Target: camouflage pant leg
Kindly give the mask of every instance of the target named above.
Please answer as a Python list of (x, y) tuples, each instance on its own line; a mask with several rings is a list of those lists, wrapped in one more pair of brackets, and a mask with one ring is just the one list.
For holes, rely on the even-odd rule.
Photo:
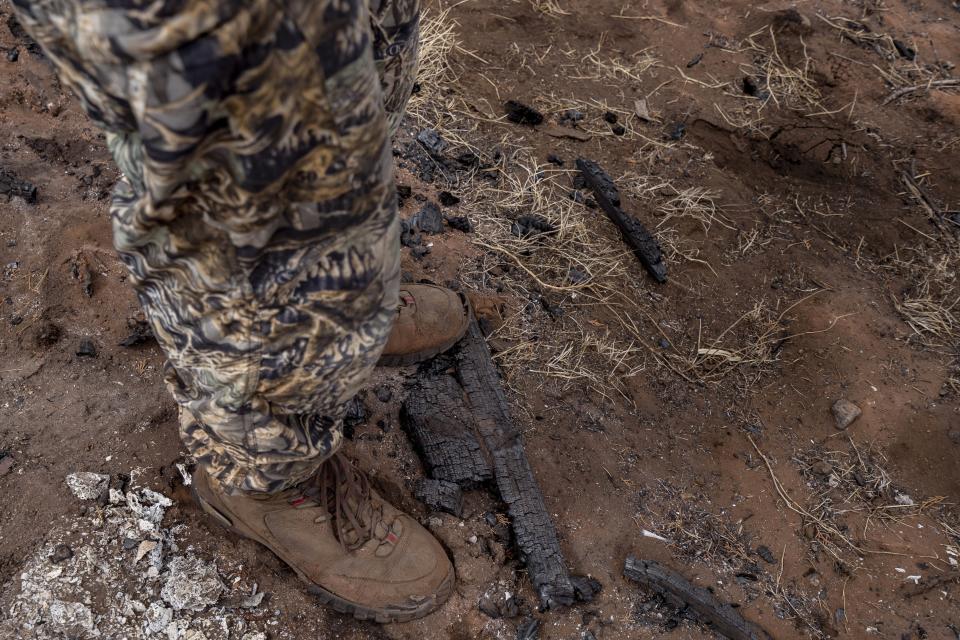
[[(359, 0), (48, 0), (14, 0), (25, 28), (44, 46), (64, 82), (74, 90), (92, 118), (108, 131), (109, 144), (126, 178), (117, 185), (111, 214), (115, 241), (153, 329), (170, 362), (169, 385), (181, 408), (181, 432), (187, 448), (228, 488), (275, 492), (308, 477), (340, 442), (340, 422), (346, 404), (372, 369), (386, 340), (395, 313), (399, 274), (399, 247), (386, 109), (374, 57), (370, 13)], [(413, 80), (383, 80), (401, 110)], [(415, 4), (413, 17), (404, 49), (416, 51)], [(379, 61), (383, 69), (397, 68), (388, 51)], [(400, 24), (380, 18), (385, 31)]]
[(403, 117), (406, 106), (414, 87), (419, 59), (419, 0), (369, 0), (372, 22), (374, 55), (384, 92), (384, 104), (387, 115), (391, 136), (396, 132)]

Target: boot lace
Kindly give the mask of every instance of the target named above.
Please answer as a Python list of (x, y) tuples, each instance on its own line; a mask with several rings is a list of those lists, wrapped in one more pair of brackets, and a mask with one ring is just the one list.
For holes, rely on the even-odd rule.
[[(395, 544), (396, 540), (391, 528), (385, 524), (382, 502), (373, 499), (369, 478), (342, 455), (334, 454), (324, 464), (303, 490), (303, 494), (327, 510), (333, 521), (335, 535), (343, 548), (348, 551), (355, 551), (375, 537), (383, 543)], [(325, 521), (326, 517), (321, 516), (317, 521)]]

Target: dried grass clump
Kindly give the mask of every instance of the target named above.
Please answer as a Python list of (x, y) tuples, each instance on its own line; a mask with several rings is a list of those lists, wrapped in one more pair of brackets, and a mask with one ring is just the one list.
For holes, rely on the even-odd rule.
[(840, 316), (833, 319), (829, 325), (821, 329), (790, 334), (786, 331), (789, 315), (796, 308), (823, 290), (818, 290), (779, 310), (771, 307), (767, 301), (761, 300), (715, 338), (708, 340), (702, 334), (702, 328), (698, 328), (696, 346), (669, 356), (676, 361), (676, 368), (683, 372), (686, 377), (704, 382), (719, 382), (734, 372), (742, 373), (748, 385), (757, 381), (762, 375), (771, 371), (780, 357), (780, 350), (787, 341), (800, 336), (828, 332), (841, 320), (848, 316)]
[(878, 55), (887, 60), (895, 60), (898, 56), (893, 37), (885, 33), (874, 32), (861, 22), (841, 16), (829, 17), (818, 13), (817, 17), (838, 32), (841, 39), (866, 48), (874, 50)]
[(907, 250), (899, 250), (889, 258), (887, 266), (899, 274), (908, 276), (915, 284), (899, 297), (894, 297), (894, 306), (903, 319), (913, 331), (912, 339), (924, 347), (956, 356), (960, 350), (960, 290), (958, 286), (958, 270), (960, 259), (955, 249), (947, 248), (938, 256), (932, 256), (929, 248), (922, 246)]
[(596, 48), (591, 50), (579, 59), (579, 64), (569, 68), (568, 77), (573, 80), (584, 80), (614, 82), (615, 86), (619, 86), (624, 82), (642, 82), (648, 73), (660, 65), (659, 60), (650, 49), (644, 49), (627, 58), (601, 54), (605, 49), (602, 37)]
[[(502, 160), (494, 181), (478, 177), (462, 190), (461, 212), (469, 216), (477, 228), (472, 241), (487, 253), (461, 274), (469, 284), (483, 290), (492, 285), (522, 301), (538, 301), (544, 297), (563, 307), (563, 318), (548, 320), (542, 304), (528, 303), (527, 308), (510, 316), (496, 336), (513, 345), (496, 356), (510, 376), (525, 372), (538, 373), (563, 382), (586, 381), (590, 387), (607, 397), (611, 390), (623, 391), (623, 383), (645, 367), (646, 349), (633, 335), (594, 321), (580, 319), (578, 311), (614, 303), (629, 276), (633, 258), (622, 243), (612, 242), (598, 230), (609, 224), (604, 217), (570, 199), (570, 172), (537, 163), (526, 151), (518, 151)], [(524, 232), (523, 221), (535, 218), (547, 231)]]
[(417, 78), (421, 89), (409, 99), (405, 114), (412, 119), (418, 128), (433, 128), (449, 143), (456, 147), (476, 152), (476, 148), (469, 142), (478, 126), (478, 119), (471, 109), (453, 88), (459, 84), (459, 73), (452, 61), (451, 54), (456, 51), (475, 57), (473, 53), (463, 48), (457, 34), (460, 25), (449, 16), (450, 8), (437, 12), (425, 10), (421, 16), (419, 64)]
[[(543, 290), (565, 293), (595, 291), (597, 286), (623, 273), (625, 248), (611, 244), (597, 235), (588, 219), (596, 216), (569, 198), (569, 172), (540, 164), (522, 151), (514, 161), (506, 161), (499, 169), (496, 181), (477, 179), (464, 192), (466, 196), (460, 207), (476, 224), (475, 244), (500, 256), (508, 263), (522, 270)], [(523, 216), (539, 217), (554, 230), (544, 233), (518, 234), (514, 224)]]
[(914, 332), (916, 339), (927, 346), (936, 347), (955, 347), (959, 336), (958, 331), (960, 327), (955, 309), (960, 301), (960, 297), (948, 301), (931, 296), (928, 287), (924, 286), (919, 292), (894, 301), (896, 309)]
[(795, 585), (787, 585), (781, 579), (781, 573), (775, 576), (761, 569), (756, 552), (751, 548), (751, 535), (744, 530), (742, 521), (732, 523), (726, 516), (713, 513), (699, 505), (710, 502), (704, 494), (692, 494), (662, 480), (658, 480), (657, 485), (644, 500), (659, 506), (659, 513), (646, 509), (635, 517), (638, 525), (645, 522), (647, 527), (663, 538), (673, 552), (687, 563), (702, 563), (721, 575), (739, 577), (747, 592), (764, 593), (770, 597), (779, 616), (785, 619), (790, 619), (807, 628), (814, 637), (821, 638), (826, 637), (819, 625), (814, 611), (822, 604)]
[(690, 375), (705, 381), (719, 381), (736, 370), (745, 367), (753, 368), (755, 376), (767, 370), (778, 360), (779, 347), (787, 340), (783, 323), (786, 315), (795, 305), (776, 315), (765, 300), (761, 300), (712, 340), (705, 340), (698, 328), (697, 344), (693, 352), (679, 358)]
[(864, 449), (859, 448), (848, 435), (849, 448), (845, 450), (827, 450), (817, 446), (793, 457), (801, 472), (815, 490), (808, 502), (810, 510), (819, 514), (821, 518), (834, 522), (840, 517), (853, 512), (867, 515), (861, 535), (864, 539), (871, 525), (880, 522), (901, 522), (903, 518), (919, 515), (925, 510), (944, 501), (941, 496), (917, 502), (894, 484), (886, 468), (887, 461), (885, 456), (871, 444)]
[[(856, 563), (865, 555), (890, 553), (882, 548), (876, 550), (870, 542), (868, 535), (872, 526), (904, 526), (907, 518), (916, 517), (944, 502), (943, 496), (917, 500), (895, 486), (885, 468), (886, 458), (871, 446), (862, 450), (847, 436), (850, 447), (847, 451), (825, 449), (819, 445), (792, 458), (813, 491), (805, 508), (795, 504), (790, 508), (804, 516), (805, 535), (815, 541), (841, 564)], [(850, 515), (860, 519), (850, 523)]]
[(563, 9), (557, 0), (530, 0), (530, 4), (533, 9), (539, 13), (552, 18), (558, 18), (570, 15), (570, 12)]
[(693, 219), (700, 223), (705, 233), (708, 233), (711, 227), (715, 223), (732, 230), (736, 229), (723, 214), (717, 203), (720, 193), (701, 187), (692, 187), (680, 190), (676, 189), (673, 185), (668, 185), (669, 189), (673, 190), (674, 194), (659, 204), (658, 211), (664, 216), (657, 226), (661, 226), (674, 219), (685, 218)]
[(748, 538), (741, 523), (734, 523), (703, 508), (700, 503), (710, 501), (705, 495), (694, 495), (660, 478), (655, 488), (649, 491), (648, 501), (659, 506), (659, 513), (653, 512), (636, 518), (648, 522), (649, 528), (668, 540), (673, 551), (687, 562), (701, 562), (727, 573), (739, 571), (745, 563), (753, 562)]
[[(772, 26), (751, 34), (744, 42), (746, 50), (751, 51), (754, 59), (752, 66), (744, 70), (749, 75), (758, 79), (758, 84), (767, 94), (761, 101), (761, 110), (772, 102), (778, 108), (785, 108), (797, 111), (809, 112), (813, 110), (822, 111), (822, 95), (816, 83), (810, 76), (813, 63), (807, 52), (805, 43), (800, 39), (803, 49), (803, 63), (799, 66), (792, 66), (785, 62), (781, 55)], [(765, 44), (763, 35), (769, 35), (769, 42)]]
[(441, 98), (444, 87), (456, 81), (457, 75), (450, 61), (450, 54), (461, 45), (457, 35), (458, 24), (449, 15), (449, 9), (437, 12), (426, 10), (422, 13), (420, 25), (419, 65), (417, 75), (420, 90), (411, 97), (406, 112), (415, 117), (422, 113), (427, 105)]
[(644, 371), (646, 367), (646, 350), (634, 342), (622, 342), (612, 338), (608, 332), (600, 333), (578, 327), (579, 331), (566, 332), (560, 335), (557, 346), (549, 350), (549, 358), (539, 366), (529, 368), (530, 373), (541, 374), (563, 381), (567, 387), (574, 382), (586, 382), (589, 387), (601, 396), (611, 399), (610, 390), (615, 391), (628, 399), (624, 391), (624, 382)]
[(830, 17), (818, 14), (819, 18), (838, 32), (841, 38), (862, 47), (875, 51), (884, 60), (884, 66), (873, 65), (875, 69), (884, 79), (892, 91), (882, 103), (885, 105), (904, 97), (919, 93), (927, 93), (932, 89), (948, 90), (960, 88), (960, 78), (949, 77), (947, 68), (939, 64), (924, 64), (914, 42), (910, 47), (913, 51), (912, 56), (905, 55), (906, 45), (899, 43), (890, 34), (872, 31), (865, 23), (840, 16)]

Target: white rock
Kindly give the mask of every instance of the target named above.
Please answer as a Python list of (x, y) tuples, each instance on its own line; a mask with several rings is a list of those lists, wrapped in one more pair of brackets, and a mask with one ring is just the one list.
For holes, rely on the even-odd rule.
[(165, 633), (168, 640), (185, 640), (186, 633), (190, 622), (189, 620), (174, 619), (166, 628)]
[(216, 603), (225, 587), (220, 579), (215, 566), (191, 555), (174, 557), (168, 567), (169, 572), (161, 590), (161, 597), (176, 610), (186, 609), (198, 611)]
[(141, 500), (150, 504), (154, 504), (159, 505), (165, 508), (172, 506), (173, 503), (171, 499), (161, 494), (148, 489), (141, 489), (140, 494)]
[(257, 607), (261, 604), (265, 594), (264, 592), (260, 592), (254, 594), (247, 597), (242, 600), (240, 606), (244, 608), (253, 608)]
[(154, 601), (149, 607), (144, 614), (145, 629), (151, 633), (159, 633), (163, 632), (173, 619), (173, 613), (172, 609), (163, 605), (163, 603)]
[(267, 640), (267, 635), (263, 632), (249, 632), (242, 636), (242, 640)]
[(899, 493), (895, 493), (895, 502), (900, 505), (909, 506), (913, 506), (915, 503), (911, 496), (905, 494)]
[(74, 495), (81, 500), (91, 500), (96, 499), (108, 489), (110, 477), (107, 475), (90, 472), (77, 472), (66, 475), (66, 483)]
[(158, 543), (154, 541), (142, 541), (139, 545), (135, 557), (134, 564), (138, 563), (144, 556), (152, 551), (157, 547)]
[(67, 602), (56, 600), (49, 605), (50, 622), (59, 630), (65, 632), (69, 635), (79, 627), (89, 632), (94, 630), (94, 620), (92, 612), (86, 605), (76, 602)]

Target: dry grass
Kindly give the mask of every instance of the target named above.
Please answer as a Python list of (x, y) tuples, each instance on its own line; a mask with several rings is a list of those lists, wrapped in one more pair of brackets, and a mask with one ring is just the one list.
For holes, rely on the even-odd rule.
[(686, 218), (696, 220), (702, 227), (706, 235), (715, 223), (732, 230), (736, 229), (723, 214), (717, 203), (720, 193), (701, 187), (691, 187), (679, 190), (672, 185), (668, 185), (669, 189), (673, 191), (673, 195), (667, 197), (658, 207), (658, 211), (664, 216), (657, 225), (660, 227), (672, 220)]
[(421, 20), (419, 63), (417, 79), (421, 86), (420, 91), (412, 96), (407, 108), (407, 114), (420, 119), (428, 104), (437, 100), (442, 94), (443, 87), (456, 81), (457, 75), (450, 61), (450, 54), (461, 45), (457, 36), (458, 24), (449, 17), (449, 9), (437, 12), (427, 10), (423, 12)]
[(638, 520), (644, 523), (646, 527), (670, 541), (671, 549), (687, 562), (701, 562), (725, 573), (733, 573), (741, 570), (745, 564), (753, 563), (753, 554), (750, 550), (749, 538), (745, 533), (742, 523), (733, 523), (701, 507), (701, 503), (710, 501), (706, 496), (693, 494), (663, 480), (657, 480), (655, 487), (649, 490), (652, 505), (659, 505), (659, 513), (654, 512), (637, 516)]
[[(457, 93), (448, 90), (458, 84), (460, 70), (453, 64), (451, 56), (455, 51), (475, 57), (473, 53), (463, 48), (457, 33), (460, 26), (449, 16), (449, 8), (441, 11), (424, 10), (421, 20), (419, 67), (417, 77), (421, 89), (410, 98), (406, 113), (416, 124), (418, 128), (428, 127), (437, 130), (446, 141), (456, 147), (478, 151), (469, 141), (474, 136), (478, 126), (478, 118), (475, 107), (466, 103)], [(484, 118), (492, 116), (488, 112)]]
[[(513, 311), (495, 337), (509, 346), (496, 355), (509, 380), (534, 372), (538, 380), (553, 379), (565, 387), (579, 381), (605, 396), (623, 391), (625, 381), (643, 370), (648, 359), (646, 345), (629, 332), (591, 320), (582, 311), (619, 303), (623, 289), (639, 289), (636, 260), (622, 243), (609, 241), (617, 233), (605, 218), (570, 199), (571, 172), (537, 162), (529, 150), (518, 146), (512, 130), (500, 140), (496, 163), (484, 175), (458, 175), (459, 213), (469, 216), (477, 231), (470, 239), (485, 252), (478, 260), (464, 267), (461, 276), (467, 285), (480, 290), (498, 289), (514, 300), (528, 301)], [(476, 112), (457, 91), (458, 73), (449, 58), (454, 51), (463, 51), (457, 36), (457, 26), (445, 11), (426, 15), (423, 22), (423, 59), (420, 76), (423, 89), (411, 102), (410, 112), (417, 126), (435, 128), (450, 144), (480, 153), (490, 144), (481, 142), (476, 130), (478, 122), (499, 120)], [(601, 59), (599, 49), (586, 53), (583, 66), (598, 77), (635, 76), (654, 64), (654, 58), (643, 52), (630, 61)], [(588, 116), (580, 124), (597, 135), (613, 135), (602, 117), (605, 111), (615, 111), (628, 126), (631, 113), (602, 103), (557, 102), (557, 110), (580, 108)], [(551, 234), (516, 235), (512, 227), (521, 216), (537, 216), (556, 230)], [(563, 317), (553, 320), (537, 301), (544, 297), (563, 310)]]
[(659, 218), (657, 229), (668, 229), (670, 224), (684, 219), (697, 221), (706, 235), (715, 224), (730, 230), (735, 228), (718, 203), (721, 193), (702, 187), (677, 187), (671, 180), (645, 173), (631, 173), (620, 178), (617, 182), (625, 193), (629, 193), (642, 203), (648, 206), (651, 213)]
[(689, 377), (704, 382), (719, 383), (735, 372), (743, 376), (743, 381), (749, 386), (771, 371), (780, 358), (780, 350), (789, 340), (806, 335), (828, 332), (847, 316), (837, 316), (826, 326), (820, 329), (795, 333), (789, 333), (786, 329), (792, 311), (822, 291), (817, 290), (782, 308), (779, 299), (773, 307), (767, 300), (759, 300), (733, 323), (714, 338), (708, 339), (702, 334), (702, 326), (698, 326), (696, 344), (669, 356), (675, 360), (675, 368)]
[(557, 0), (530, 0), (530, 4), (533, 9), (539, 13), (552, 18), (557, 18), (570, 15), (570, 13), (562, 8), (560, 4)]
[[(813, 491), (807, 502), (806, 510), (816, 519), (806, 525), (815, 527), (815, 538), (834, 556), (853, 562), (864, 553), (874, 553), (867, 541), (870, 530), (876, 526), (903, 525), (906, 518), (918, 516), (943, 502), (943, 496), (916, 500), (895, 485), (885, 467), (887, 462), (885, 456), (871, 445), (861, 449), (848, 435), (849, 447), (845, 450), (815, 447), (792, 458)], [(849, 531), (845, 518), (853, 514), (862, 517), (858, 529), (850, 533), (854, 541), (839, 531)]]
[(644, 498), (651, 506), (643, 509), (634, 518), (640, 528), (646, 528), (665, 538), (672, 552), (687, 563), (705, 565), (731, 583), (737, 578), (745, 591), (758, 595), (763, 592), (770, 598), (779, 616), (784, 619), (794, 620), (800, 626), (806, 627), (811, 635), (818, 638), (826, 637), (817, 622), (816, 609), (823, 604), (817, 598), (806, 593), (795, 584), (789, 585), (782, 581), (782, 574), (774, 575), (762, 569), (758, 555), (751, 545), (751, 535), (744, 530), (743, 521), (733, 522), (702, 507), (702, 503), (709, 503), (709, 498), (702, 494), (683, 490), (663, 480), (659, 480)]
[(891, 61), (897, 58), (898, 54), (893, 37), (885, 33), (879, 33), (868, 30), (862, 23), (842, 16), (830, 17), (818, 13), (817, 17), (831, 27), (836, 30), (840, 38), (872, 50), (885, 59)]
[(873, 65), (875, 69), (883, 78), (892, 91), (882, 103), (886, 105), (900, 98), (920, 93), (927, 93), (934, 88), (945, 90), (960, 88), (960, 78), (954, 78), (946, 75), (946, 69), (939, 65), (924, 64), (915, 42), (909, 44), (914, 51), (913, 59), (909, 59), (899, 51), (895, 39), (889, 34), (871, 30), (861, 22), (843, 17), (829, 17), (818, 14), (819, 19), (835, 29), (842, 39), (875, 52), (883, 61), (883, 66)]
[(602, 37), (596, 48), (591, 50), (580, 58), (579, 63), (572, 67), (565, 65), (564, 68), (568, 70), (566, 77), (572, 80), (588, 80), (614, 83), (614, 86), (620, 86), (625, 82), (643, 82), (650, 71), (659, 66), (659, 60), (650, 49), (642, 50), (627, 58), (602, 54), (605, 50)]
[(883, 262), (882, 267), (908, 279), (913, 284), (899, 296), (894, 296), (893, 303), (898, 313), (913, 332), (912, 340), (926, 348), (957, 357), (960, 350), (960, 314), (957, 310), (960, 299), (958, 272), (960, 268), (960, 254), (954, 247), (940, 247), (940, 253), (926, 245), (910, 248), (898, 249)]
[[(759, 302), (726, 330), (708, 340), (698, 327), (696, 343), (672, 337), (652, 312), (661, 304), (648, 290), (642, 269), (605, 216), (570, 199), (572, 172), (541, 164), (510, 134), (504, 134), (497, 162), (485, 175), (459, 176), (460, 213), (471, 218), (477, 230), (471, 239), (484, 253), (460, 274), (467, 285), (480, 290), (495, 289), (524, 304), (512, 312), (498, 335), (508, 345), (497, 357), (510, 379), (533, 372), (566, 386), (579, 380), (603, 395), (624, 391), (625, 382), (648, 366), (651, 360), (689, 381), (720, 383), (733, 372), (743, 372), (743, 382), (750, 384), (772, 369), (784, 340), (786, 316), (799, 302), (784, 309)], [(541, 96), (535, 104), (552, 116), (574, 108), (586, 116), (577, 126), (595, 136), (613, 136), (602, 115), (610, 110), (626, 128), (625, 138), (635, 139), (632, 162), (637, 172), (616, 180), (622, 191), (649, 206), (640, 217), (652, 214), (659, 224), (654, 228), (669, 260), (698, 263), (717, 275), (713, 265), (703, 257), (700, 240), (689, 234), (693, 222), (706, 235), (718, 229), (729, 231), (735, 229), (718, 202), (718, 194), (702, 187), (681, 187), (655, 177), (658, 158), (680, 144), (645, 138), (634, 111), (594, 99), (582, 100)], [(432, 79), (413, 106), (418, 123), (435, 128), (454, 145), (489, 148), (464, 121), (496, 120), (471, 113), (455, 88), (457, 75), (448, 58), (460, 45), (446, 12), (425, 19), (425, 63), (422, 77)], [(628, 59), (607, 57), (598, 47), (580, 58), (585, 81), (640, 78), (657, 70), (657, 60), (645, 50)], [(513, 225), (521, 216), (538, 216), (555, 229), (552, 234), (513, 234)], [(537, 303), (544, 297), (564, 311), (562, 318), (548, 318), (547, 306)], [(762, 239), (746, 240), (744, 252)], [(780, 60), (775, 50), (770, 59)], [(671, 333), (682, 335), (682, 327)]]
[[(611, 302), (618, 283), (627, 278), (632, 258), (620, 243), (611, 243), (597, 231), (597, 214), (570, 199), (569, 172), (540, 164), (522, 149), (501, 164), (496, 182), (477, 179), (466, 190), (460, 209), (477, 225), (473, 242), (487, 252), (485, 257), (461, 273), (467, 283), (481, 290), (495, 286), (519, 300), (538, 300), (544, 296), (563, 309), (564, 317), (559, 321), (545, 320), (546, 312), (537, 305), (511, 315), (497, 336), (513, 346), (496, 356), (511, 378), (531, 371), (563, 382), (583, 381), (603, 396), (623, 388), (623, 382), (643, 370), (646, 362), (645, 348), (631, 337), (616, 338), (616, 331), (598, 322), (578, 318), (577, 311)], [(516, 234), (515, 223), (522, 216), (535, 216), (555, 229), (550, 233)]]
[(775, 314), (766, 301), (761, 300), (712, 340), (702, 337), (702, 327), (698, 327), (697, 341), (694, 349), (686, 354), (676, 356), (688, 374), (704, 381), (717, 382), (734, 372), (748, 367), (753, 370), (748, 375), (755, 377), (769, 370), (778, 359), (779, 348), (786, 340), (783, 323), (784, 317), (792, 307), (785, 310), (779, 314)]
[(701, 258), (702, 248), (700, 243), (684, 235), (675, 226), (659, 226), (653, 234), (659, 243), (668, 263), (677, 263), (682, 260), (702, 265), (709, 269), (715, 277), (719, 277), (716, 271), (708, 260)]
[(806, 112), (823, 111), (822, 95), (815, 81), (811, 78), (812, 60), (807, 54), (805, 43), (800, 39), (803, 49), (803, 62), (798, 66), (792, 66), (783, 60), (772, 26), (751, 34), (744, 42), (745, 48), (753, 54), (753, 65), (744, 69), (745, 73), (757, 79), (759, 87), (766, 92), (766, 96), (760, 98), (760, 111), (772, 102), (776, 107)]
[(920, 291), (894, 301), (896, 309), (914, 332), (915, 338), (922, 344), (936, 348), (955, 348), (960, 337), (958, 317), (954, 310), (960, 302), (960, 297), (948, 301), (940, 297), (931, 296), (928, 286), (923, 286)]

